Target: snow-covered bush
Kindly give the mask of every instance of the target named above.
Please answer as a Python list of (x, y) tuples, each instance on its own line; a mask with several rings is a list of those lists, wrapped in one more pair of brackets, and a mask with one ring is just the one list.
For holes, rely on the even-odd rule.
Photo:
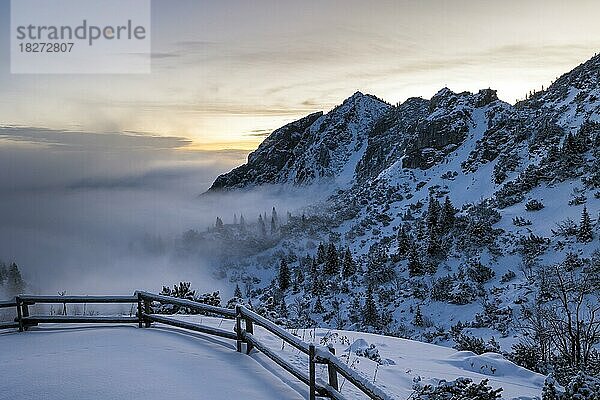
[(415, 390), (410, 399), (419, 400), (495, 400), (501, 398), (502, 388), (494, 389), (488, 385), (488, 379), (483, 380), (477, 385), (469, 378), (462, 377), (450, 382), (442, 381), (436, 386), (430, 385), (421, 386), (416, 384)]
[(505, 357), (516, 364), (532, 371), (543, 373), (542, 362), (540, 355), (540, 350), (535, 344), (521, 343), (517, 343), (512, 346), (512, 351), (504, 354)]
[(586, 374), (582, 372), (580, 372), (566, 385), (564, 394), (561, 396), (561, 400), (596, 400), (600, 399), (600, 379)]
[(544, 208), (544, 204), (540, 201), (535, 199), (530, 199), (525, 205), (526, 210), (529, 211), (538, 211)]
[(466, 273), (469, 278), (473, 281), (479, 283), (483, 283), (487, 282), (495, 276), (495, 271), (489, 267), (484, 265), (478, 260), (469, 260), (469, 263), (467, 264)]
[(378, 363), (379, 365), (382, 362), (381, 357), (377, 348), (374, 344), (370, 344), (368, 347), (362, 348), (357, 348), (354, 353), (358, 356), (367, 358)]
[(511, 307), (499, 307), (495, 302), (484, 302), (484, 309), (482, 313), (477, 313), (472, 324), (473, 327), (482, 328), (491, 328), (500, 332), (504, 335), (507, 334), (512, 323), (513, 313)]
[(527, 220), (522, 217), (518, 216), (517, 216), (512, 219), (512, 221), (513, 225), (519, 227), (528, 226), (532, 225), (532, 224), (531, 220)]
[(505, 283), (507, 283), (511, 281), (516, 278), (516, 275), (514, 271), (510, 270), (509, 270), (504, 274), (503, 274), (500, 280), (500, 282)]
[(454, 337), (455, 344), (454, 348), (459, 351), (470, 351), (476, 354), (482, 354), (487, 352), (491, 352), (500, 353), (500, 349), (499, 345), (496, 340), (492, 337), (487, 343), (481, 338), (476, 337), (461, 333), (459, 336)]

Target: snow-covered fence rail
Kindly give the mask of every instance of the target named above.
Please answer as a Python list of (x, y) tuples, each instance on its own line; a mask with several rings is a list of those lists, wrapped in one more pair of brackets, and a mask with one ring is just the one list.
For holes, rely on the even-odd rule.
[[(336, 357), (334, 349), (307, 343), (269, 320), (239, 304), (235, 310), (215, 306), (193, 301), (139, 291), (132, 296), (45, 296), (19, 295), (12, 301), (0, 302), (0, 308), (16, 308), (17, 314), (14, 323), (0, 323), (0, 329), (17, 328), (22, 332), (31, 326), (46, 323), (137, 323), (139, 327), (151, 327), (153, 322), (235, 340), (237, 352), (242, 352), (243, 344), (247, 354), (256, 349), (309, 387), (309, 400), (315, 400), (317, 395), (337, 400), (345, 400), (339, 389), (338, 374), (365, 394), (371, 400), (389, 400), (393, 399)], [(135, 316), (109, 316), (87, 315), (74, 316), (60, 315), (30, 315), (29, 307), (40, 303), (45, 304), (102, 303), (109, 304), (120, 303), (137, 305), (137, 312)], [(235, 327), (233, 332), (222, 329), (181, 320), (170, 316), (152, 314), (152, 303), (170, 304), (200, 313), (235, 319)], [(308, 357), (308, 373), (300, 369), (280, 354), (260, 341), (254, 333), (255, 325), (276, 336)], [(327, 366), (328, 373), (327, 382), (316, 377), (316, 368), (319, 364)]]
[(26, 330), (29, 326), (33, 326), (43, 323), (140, 323), (140, 316), (108, 316), (86, 315), (69, 316), (65, 315), (30, 315), (29, 306), (37, 304), (88, 304), (92, 303), (97, 304), (135, 304), (140, 302), (138, 296), (48, 296), (20, 295), (15, 298), (15, 305), (17, 313), (17, 317), (15, 321), (20, 331)]
[[(0, 309), (13, 308), (17, 307), (16, 299), (12, 301), (4, 301), (0, 302)], [(0, 322), (0, 329), (5, 329), (18, 328), (19, 324), (15, 321), (11, 322)]]
[(138, 307), (138, 314), (146, 327), (149, 327), (151, 322), (156, 322), (181, 328), (235, 340), (237, 339), (237, 334), (226, 330), (183, 321), (170, 317), (154, 315), (151, 311), (151, 303), (156, 302), (181, 306), (199, 312), (233, 319), (235, 316), (235, 310), (218, 307), (189, 300), (181, 299), (144, 292), (136, 292), (136, 296), (139, 298)]
[[(243, 306), (236, 306), (236, 314), (237, 350), (241, 351), (242, 343), (246, 343), (246, 352), (249, 353), (254, 348), (260, 351), (298, 379), (309, 386), (309, 399), (314, 400), (318, 394), (338, 400), (345, 399), (339, 390), (338, 379), (338, 373), (365, 394), (369, 399), (378, 400), (391, 400), (392, 398), (380, 389), (346, 365), (343, 361), (336, 357), (334, 349), (306, 343), (296, 336), (256, 313)], [(272, 350), (260, 342), (254, 335), (254, 325), (258, 325), (308, 356), (309, 366), (309, 371), (308, 375), (299, 370)], [(326, 364), (328, 369), (328, 383), (316, 378), (316, 364)], [(242, 329), (242, 321), (244, 321), (245, 329)]]

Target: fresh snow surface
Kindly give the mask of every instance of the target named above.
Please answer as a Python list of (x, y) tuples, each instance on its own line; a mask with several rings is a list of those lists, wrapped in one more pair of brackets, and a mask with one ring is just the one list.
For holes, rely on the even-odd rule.
[[(467, 377), (478, 383), (484, 379), (489, 379), (489, 385), (503, 388), (503, 399), (535, 399), (540, 397), (545, 376), (529, 371), (506, 360), (499, 354), (491, 353), (479, 355), (469, 352), (458, 352), (454, 349), (415, 341), (359, 332), (323, 329), (294, 330), (290, 331), (306, 342), (334, 346), (337, 355), (360, 374), (394, 398), (407, 399), (413, 392), (412, 388), (415, 381), (425, 384), (436, 384), (442, 379), (449, 381), (461, 377)], [(283, 346), (283, 341), (257, 326), (255, 336), (262, 342), (288, 359), (298, 368), (303, 371), (308, 371), (307, 356), (288, 345)], [(197, 316), (177, 316), (181, 319), (227, 329), (233, 329), (233, 321)], [(340, 377), (341, 393), (349, 399), (365, 399), (364, 394)], [(381, 356), (381, 365), (369, 359), (355, 355), (357, 349), (367, 348), (373, 343)], [(275, 371), (280, 371), (284, 378), (294, 382), (296, 380), (259, 353), (254, 353), (253, 357), (263, 360), (264, 365)], [(319, 366), (317, 372), (323, 380), (327, 382), (327, 370), (325, 366)]]
[[(0, 399), (44, 398), (49, 400), (82, 399), (142, 399), (146, 400), (170, 398), (229, 399), (243, 392), (246, 399), (307, 399), (308, 388), (260, 353), (255, 351), (250, 357), (237, 353), (233, 341), (190, 332), (155, 324), (151, 329), (140, 329), (134, 326), (90, 327), (61, 327), (49, 325), (21, 334), (15, 332), (0, 334), (0, 374), (3, 378)], [(468, 377), (477, 382), (488, 378), (490, 386), (503, 388), (503, 399), (535, 399), (540, 397), (544, 377), (510, 363), (500, 355), (491, 353), (480, 355), (414, 341), (364, 333), (321, 329), (292, 331), (306, 342), (335, 346), (336, 354), (353, 369), (394, 398), (405, 399), (410, 396), (414, 382), (436, 384), (440, 379), (453, 380), (459, 377)], [(300, 370), (308, 371), (307, 357), (258, 326), (254, 334), (264, 344), (277, 351)], [(176, 316), (184, 320), (233, 330), (233, 321), (200, 316)], [(365, 399), (364, 395), (340, 377), (341, 392), (349, 399)], [(357, 356), (355, 351), (367, 349), (374, 344), (381, 358), (381, 365), (367, 358)], [(326, 366), (319, 366), (317, 372), (323, 380), (327, 380)]]
[(235, 343), (230, 340), (165, 328), (140, 329), (135, 326), (83, 327), (46, 326), (23, 333), (0, 333), (0, 400), (34, 399), (53, 400), (153, 400), (173, 398), (184, 399), (228, 400), (239, 398), (242, 393), (246, 399), (280, 400), (285, 399), (302, 399), (307, 391), (303, 385), (286, 382), (270, 372), (254, 359), (235, 351)]

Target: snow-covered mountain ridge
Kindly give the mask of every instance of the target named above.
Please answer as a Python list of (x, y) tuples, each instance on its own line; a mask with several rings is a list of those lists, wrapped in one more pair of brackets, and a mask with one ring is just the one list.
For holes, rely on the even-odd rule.
[(366, 147), (367, 133), (391, 106), (374, 97), (357, 92), (337, 107), (325, 115), (321, 113), (315, 113), (281, 128), (275, 131), (261, 144), (257, 150), (249, 155), (247, 164), (237, 168), (227, 174), (219, 176), (208, 191), (228, 190), (263, 184), (281, 184), (290, 183), (296, 185), (313, 184), (325, 179), (337, 181), (339, 186), (347, 186), (351, 181), (356, 164)]
[[(445, 87), (429, 100), (412, 98), (396, 106), (391, 106), (372, 96), (358, 92), (327, 114), (315, 113), (275, 131), (249, 156), (247, 164), (217, 178), (209, 191), (227, 190), (264, 184), (280, 184), (289, 183), (297, 185), (313, 184), (320, 180), (337, 180), (343, 175), (351, 174), (352, 183), (363, 183), (368, 179), (374, 179), (383, 170), (402, 159), (402, 167), (426, 169), (439, 162), (464, 142), (473, 122), (473, 113), (477, 110), (485, 109), (487, 126), (481, 143), (465, 166), (472, 168), (474, 162), (484, 163), (494, 161), (506, 145), (534, 140), (539, 145), (548, 143), (539, 136), (554, 128), (559, 131), (555, 139), (579, 128), (584, 122), (597, 121), (600, 108), (600, 56), (595, 57), (561, 77), (548, 88), (513, 106), (498, 99), (495, 91), (486, 88), (475, 95), (467, 92), (455, 93)], [(344, 176), (340, 186), (345, 187), (349, 176)]]

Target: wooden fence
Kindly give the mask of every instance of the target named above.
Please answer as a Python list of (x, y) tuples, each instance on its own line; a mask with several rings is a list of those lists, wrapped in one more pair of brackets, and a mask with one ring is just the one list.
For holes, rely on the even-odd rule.
[[(30, 327), (43, 323), (137, 323), (140, 328), (150, 327), (153, 322), (229, 339), (236, 341), (236, 350), (241, 353), (244, 349), (247, 355), (255, 348), (292, 375), (309, 387), (309, 399), (314, 400), (318, 396), (339, 400), (346, 399), (340, 392), (338, 374), (344, 378), (365, 394), (367, 398), (377, 400), (388, 400), (392, 398), (368, 380), (359, 375), (340, 359), (336, 357), (334, 349), (307, 343), (258, 314), (241, 305), (236, 306), (235, 310), (213, 306), (189, 300), (181, 299), (144, 292), (137, 292), (132, 296), (43, 296), (21, 295), (16, 297), (14, 301), (0, 302), (0, 308), (16, 308), (17, 315), (14, 322), (0, 323), (0, 329), (18, 328), (21, 333)], [(71, 304), (73, 303), (83, 304), (96, 303), (112, 304), (119, 303), (137, 305), (136, 316), (77, 316), (55, 315), (31, 316), (29, 307), (35, 304)], [(180, 320), (167, 315), (157, 315), (152, 313), (152, 302), (178, 306), (200, 313), (235, 320), (235, 327), (233, 332), (218, 328)], [(308, 372), (299, 369), (275, 351), (262, 343), (255, 335), (254, 330), (255, 326), (259, 326), (298, 350), (308, 357)], [(326, 365), (328, 372), (327, 382), (316, 377), (316, 365)]]

